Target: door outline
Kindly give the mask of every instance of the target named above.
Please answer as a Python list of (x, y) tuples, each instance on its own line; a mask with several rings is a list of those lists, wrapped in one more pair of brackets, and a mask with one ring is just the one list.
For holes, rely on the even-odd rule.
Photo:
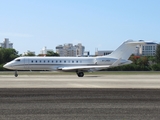
[(25, 63), (24, 68), (25, 70), (29, 70), (29, 59), (24, 58), (24, 65)]

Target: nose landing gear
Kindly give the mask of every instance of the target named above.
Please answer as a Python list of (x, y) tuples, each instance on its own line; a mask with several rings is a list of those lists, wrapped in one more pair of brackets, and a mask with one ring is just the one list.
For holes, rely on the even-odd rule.
[(18, 77), (18, 74), (16, 70), (15, 73), (15, 77)]

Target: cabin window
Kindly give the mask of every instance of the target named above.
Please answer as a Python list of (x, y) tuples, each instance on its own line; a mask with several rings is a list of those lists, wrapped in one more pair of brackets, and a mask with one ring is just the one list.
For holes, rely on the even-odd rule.
[(77, 61), (76, 61), (77, 63), (79, 62)]
[(48, 64), (50, 62), (48, 59)]
[(66, 61), (63, 62), (66, 63)]
[(35, 62), (37, 63), (37, 59)]
[(54, 62), (52, 59), (52, 64)]
[(61, 61), (60, 62), (61, 64)]
[(57, 60), (56, 63), (58, 62)]
[(41, 59), (40, 62), (41, 64)]
[(44, 62), (45, 64), (45, 59)]
[(74, 63), (74, 61), (71, 62)]
[(33, 63), (33, 59), (31, 62)]

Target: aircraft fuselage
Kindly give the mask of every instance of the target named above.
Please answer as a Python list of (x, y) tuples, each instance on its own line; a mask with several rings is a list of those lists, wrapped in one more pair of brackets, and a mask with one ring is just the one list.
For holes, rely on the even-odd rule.
[[(4, 65), (4, 67), (9, 69), (16, 70), (62, 70), (59, 68), (63, 67), (80, 66), (100, 66), (107, 65), (111, 65), (118, 59), (113, 58), (99, 57), (19, 57), (14, 60)], [(119, 65), (130, 64), (131, 62), (132, 61), (122, 59), (119, 64)]]

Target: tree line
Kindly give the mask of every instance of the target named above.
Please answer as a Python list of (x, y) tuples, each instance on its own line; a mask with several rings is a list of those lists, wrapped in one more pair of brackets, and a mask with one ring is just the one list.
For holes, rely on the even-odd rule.
[[(120, 66), (107, 69), (105, 70), (110, 71), (152, 71), (150, 70), (155, 71), (160, 71), (160, 44), (158, 44), (157, 47), (156, 51), (156, 55), (154, 56), (139, 56), (131, 55), (129, 59), (130, 60), (133, 62), (132, 64)], [(7, 69), (3, 68), (3, 65), (8, 62), (11, 61), (16, 58), (21, 56), (23, 55), (19, 55), (17, 51), (14, 49), (10, 49), (0, 48), (0, 71), (6, 70)], [(55, 51), (47, 51), (47, 54), (45, 56), (59, 56), (59, 54), (54, 52)], [(36, 56), (35, 54), (31, 53), (29, 53), (25, 55), (23, 56)], [(38, 54), (40, 55), (36, 55), (38, 56), (44, 56), (43, 54)]]

